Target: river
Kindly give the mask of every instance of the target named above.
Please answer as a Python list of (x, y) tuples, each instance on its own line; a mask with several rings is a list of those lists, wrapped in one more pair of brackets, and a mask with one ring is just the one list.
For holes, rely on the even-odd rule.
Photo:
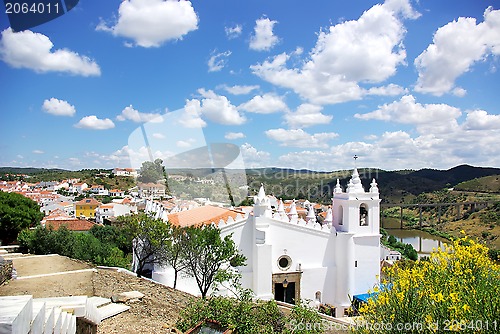
[(446, 239), (436, 236), (424, 231), (411, 229), (405, 229), (403, 230), (399, 228), (399, 223), (393, 224), (390, 222), (384, 221), (384, 227), (388, 234), (393, 236), (399, 241), (407, 244), (411, 244), (417, 252), (420, 257), (425, 256), (429, 256), (433, 249), (436, 248), (441, 247), (444, 243), (448, 242)]

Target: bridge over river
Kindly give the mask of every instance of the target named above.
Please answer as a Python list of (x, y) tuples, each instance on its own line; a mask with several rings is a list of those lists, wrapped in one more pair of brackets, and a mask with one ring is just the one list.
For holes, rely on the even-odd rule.
[[(424, 208), (428, 208), (429, 207), (438, 209), (438, 213), (437, 224), (441, 223), (441, 218), (443, 207), (453, 207), (455, 211), (457, 221), (462, 218), (462, 213), (467, 211), (472, 212), (485, 208), (489, 205), (494, 204), (499, 202), (497, 201), (469, 201), (471, 202), (441, 203), (434, 203), (412, 204), (401, 204), (381, 203), (381, 215), (385, 209), (395, 207), (400, 207), (400, 229), (403, 229), (403, 211), (405, 208), (410, 209), (418, 209), (419, 213), (419, 226), (422, 227), (423, 223), (423, 217), (422, 213)], [(382, 221), (382, 227), (384, 227)]]

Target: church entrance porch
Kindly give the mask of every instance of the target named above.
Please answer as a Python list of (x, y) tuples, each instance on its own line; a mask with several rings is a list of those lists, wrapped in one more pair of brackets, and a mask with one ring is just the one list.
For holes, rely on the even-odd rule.
[(301, 272), (293, 272), (289, 273), (280, 273), (272, 275), (272, 285), (274, 298), (276, 301), (280, 301), (291, 304), (296, 304), (300, 299), (300, 288)]

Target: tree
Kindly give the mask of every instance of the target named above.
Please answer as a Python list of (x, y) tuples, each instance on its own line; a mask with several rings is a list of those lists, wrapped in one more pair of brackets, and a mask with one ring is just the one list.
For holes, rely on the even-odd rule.
[(166, 175), (164, 167), (162, 164), (163, 162), (160, 158), (153, 161), (155, 162), (150, 161), (146, 161), (142, 163), (142, 167), (140, 169), (140, 176), (138, 177), (138, 181), (146, 183), (150, 183), (151, 182), (155, 183), (160, 180), (166, 179)]
[(162, 257), (170, 240), (169, 226), (160, 219), (155, 219), (146, 214), (142, 213), (136, 215), (124, 217), (120, 220), (125, 223), (125, 227), (133, 238), (132, 247), (135, 258), (137, 262), (136, 273), (138, 277), (142, 276), (145, 266), (149, 264), (158, 264), (163, 262)]
[(187, 237), (185, 229), (179, 227), (173, 226), (169, 224), (169, 235), (170, 239), (167, 243), (160, 260), (163, 263), (168, 265), (173, 268), (174, 272), (174, 283), (173, 288), (176, 288), (177, 279), (180, 272), (185, 270), (188, 266), (188, 262), (184, 255), (183, 249), (186, 247)]
[(8, 193), (0, 191), (0, 239), (2, 243), (7, 244), (15, 240), (21, 230), (26, 228), (36, 226), (44, 216), (37, 203), (30, 199), (16, 193)]
[(220, 234), (220, 230), (215, 226), (209, 225), (205, 225), (201, 227), (190, 227), (185, 229), (186, 233), (185, 235), (186, 241), (183, 250), (183, 255), (187, 262), (187, 266), (186, 271), (188, 275), (194, 277), (203, 298), (205, 298), (209, 290), (213, 283), (222, 281), (227, 279), (232, 272), (233, 267), (241, 266), (245, 265), (246, 258), (240, 254), (234, 242), (228, 234), (223, 240)]

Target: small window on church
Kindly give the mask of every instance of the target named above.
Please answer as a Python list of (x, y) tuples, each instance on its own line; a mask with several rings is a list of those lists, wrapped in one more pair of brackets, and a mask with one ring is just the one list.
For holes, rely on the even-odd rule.
[(365, 204), (361, 204), (359, 210), (359, 220), (360, 226), (368, 226), (368, 212), (367, 205)]
[(315, 294), (315, 299), (320, 302), (321, 302), (321, 292), (319, 291), (318, 290)]
[(292, 261), (290, 257), (286, 255), (283, 255), (279, 257), (278, 262), (278, 266), (282, 271), (289, 269), (292, 263)]

